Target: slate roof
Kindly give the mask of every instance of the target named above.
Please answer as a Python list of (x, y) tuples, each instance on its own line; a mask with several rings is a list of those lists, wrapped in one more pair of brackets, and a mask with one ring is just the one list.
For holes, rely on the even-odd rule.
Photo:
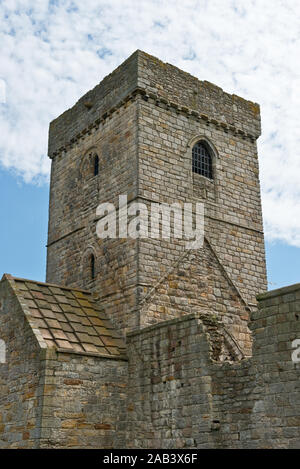
[(91, 292), (83, 290), (12, 277), (7, 275), (13, 282), (13, 286), (21, 304), (29, 313), (30, 324), (35, 333), (39, 332), (47, 346), (53, 348), (70, 352), (83, 353), (88, 353), (114, 358), (125, 356), (125, 346), (124, 342), (117, 333), (103, 310), (98, 306), (97, 301)]

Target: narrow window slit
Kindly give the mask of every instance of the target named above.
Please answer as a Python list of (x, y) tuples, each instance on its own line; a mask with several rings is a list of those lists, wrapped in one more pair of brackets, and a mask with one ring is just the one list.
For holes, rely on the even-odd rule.
[(91, 279), (94, 279), (95, 277), (95, 258), (93, 254), (92, 254), (90, 258), (90, 265)]
[(97, 154), (94, 157), (94, 176), (98, 175), (99, 173), (99, 158)]

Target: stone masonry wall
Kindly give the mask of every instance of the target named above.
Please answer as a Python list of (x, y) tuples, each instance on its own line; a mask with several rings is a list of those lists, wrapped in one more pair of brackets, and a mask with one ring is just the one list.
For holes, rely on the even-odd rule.
[(142, 51), (137, 50), (115, 70), (101, 81), (98, 85), (83, 96), (73, 107), (51, 122), (49, 132), (49, 156), (51, 157), (79, 139), (121, 105), (128, 95), (137, 89), (146, 91), (148, 95), (157, 96), (169, 102), (175, 109), (182, 108), (186, 110), (191, 109), (218, 121), (224, 125), (234, 127), (257, 138), (261, 134), (259, 105), (236, 96), (226, 93), (219, 87), (206, 81), (201, 81), (196, 78), (172, 65), (164, 63), (158, 59)]
[(6, 363), (0, 363), (0, 448), (32, 448), (36, 447), (40, 432), (42, 405), (42, 395), (44, 370), (43, 353), (29, 325), (20, 305), (7, 281), (1, 281), (0, 286), (0, 337), (6, 344)]
[(0, 448), (26, 448), (55, 447), (66, 448), (75, 447), (98, 448), (125, 447), (126, 412), (127, 361), (123, 359), (112, 359), (93, 356), (92, 354), (73, 354), (57, 352), (53, 349), (41, 348), (35, 335), (39, 334), (38, 330), (33, 331), (23, 310), (8, 281), (0, 282), (0, 339), (6, 343), (6, 363), (0, 363)]
[(71, 354), (42, 349), (29, 324), (26, 315), (18, 302), (8, 281), (2, 281), (0, 285), (0, 324), (1, 338), (7, 344), (6, 363), (0, 365), (0, 384), (1, 388), (0, 407), (0, 443), (2, 448), (22, 448), (41, 447), (66, 448), (73, 447), (104, 448), (299, 448), (300, 426), (300, 390), (299, 383), (300, 363), (292, 361), (293, 341), (300, 338), (300, 284), (259, 295), (259, 310), (253, 312), (249, 326), (253, 334), (253, 357), (233, 362), (221, 362), (216, 350), (222, 338), (222, 328), (216, 335), (202, 314), (192, 314), (156, 324), (127, 334), (128, 361), (96, 357), (89, 354)]
[(88, 355), (60, 353), (50, 349), (47, 354), (47, 375), (45, 381), (45, 390), (43, 404), (43, 415), (40, 448), (124, 448), (125, 444), (126, 418), (127, 361), (109, 359)]
[[(143, 327), (168, 318), (176, 318), (186, 314), (207, 312), (207, 314), (218, 319), (237, 343), (243, 353), (247, 356), (251, 355), (252, 344), (250, 332), (248, 328), (249, 314), (249, 309), (242, 300), (237, 291), (223, 272), (214, 253), (206, 240), (202, 249), (198, 250), (184, 250), (179, 265), (177, 263), (172, 270), (162, 273), (162, 279), (154, 289), (150, 290), (148, 296), (143, 297), (141, 301), (141, 326)], [(157, 259), (161, 260), (161, 266), (169, 268), (169, 264), (163, 261), (170, 258), (168, 252), (172, 251), (167, 243), (159, 241), (160, 245), (156, 245), (157, 251)], [(156, 264), (153, 260), (149, 261), (151, 250), (146, 248), (144, 243), (140, 253), (145, 254), (143, 266), (152, 265), (155, 272)]]
[(139, 332), (131, 333), (128, 338), (129, 364), (128, 446), (144, 448), (273, 448), (300, 448), (300, 388), (299, 384), (300, 364), (292, 361), (292, 341), (300, 338), (300, 284), (259, 295), (259, 310), (252, 313), (252, 319), (249, 325), (253, 333), (253, 357), (234, 363), (218, 363), (212, 356), (214, 339), (198, 317), (194, 315), (148, 327)]
[(128, 334), (129, 370), (127, 448), (181, 448), (214, 447), (214, 434), (211, 430), (214, 424), (215, 416), (212, 394), (211, 363), (209, 357), (209, 344), (203, 331), (203, 324), (193, 315), (188, 315), (181, 319), (176, 319), (148, 327), (139, 332)]
[[(164, 104), (157, 106), (153, 99), (146, 101), (140, 100), (139, 120), (140, 126), (139, 135), (139, 196), (144, 203), (164, 203), (202, 202), (205, 206), (205, 234), (220, 262), (234, 284), (238, 289), (246, 302), (255, 303), (255, 296), (266, 289), (266, 279), (264, 241), (263, 236), (257, 152), (256, 143), (206, 123), (199, 119), (177, 113)], [(173, 238), (168, 245), (160, 240), (144, 239), (139, 240), (139, 252), (140, 283), (145, 285), (144, 294), (148, 293), (147, 285), (153, 286), (162, 278), (166, 271), (176, 265), (180, 269), (180, 257), (184, 255), (185, 246), (183, 242)], [(198, 139), (204, 139), (209, 142), (215, 154), (214, 163), (214, 180), (210, 181), (200, 175), (194, 183), (192, 169), (192, 146)], [(199, 192), (199, 183), (203, 190)], [(211, 186), (206, 189), (207, 183)]]
[(220, 419), (223, 422), (220, 427), (220, 436), (219, 447), (248, 448), (300, 448), (300, 389), (299, 385), (300, 369), (300, 364), (292, 362), (292, 341), (300, 338), (299, 312), (300, 308), (300, 284), (268, 292), (259, 296), (259, 310), (253, 313), (250, 325), (254, 341), (252, 358), (239, 365), (221, 367), (219, 366), (213, 368), (212, 378), (217, 384), (214, 389), (216, 406), (221, 410)]
[[(137, 274), (136, 259), (136, 240), (129, 239), (99, 239), (96, 234), (96, 226), (99, 219), (96, 215), (97, 206), (101, 203), (111, 202), (117, 209), (119, 202), (118, 198), (120, 194), (127, 194), (130, 201), (136, 196), (137, 186), (137, 111), (135, 102), (128, 102), (95, 130), (84, 136), (76, 146), (64, 154), (55, 156), (52, 162), (49, 219), (47, 263), (47, 282), (79, 287), (99, 292), (100, 302), (111, 319), (118, 328), (134, 327), (136, 319), (130, 312), (136, 308), (136, 278)], [(95, 176), (90, 167), (90, 160), (95, 153), (99, 158), (99, 174)], [(95, 255), (95, 279), (91, 278), (89, 260), (91, 254)]]
[(116, 107), (136, 88), (137, 82), (137, 54), (133, 54), (129, 58), (110, 74), (106, 77), (93, 89), (80, 98), (78, 102), (73, 107), (51, 122), (49, 130), (49, 144), (48, 153), (51, 158), (63, 148), (64, 148), (76, 139), (86, 136), (86, 129), (90, 129), (94, 127), (95, 123), (99, 125), (101, 117)]
[(224, 124), (235, 126), (247, 133), (249, 133), (258, 137), (261, 131), (260, 122), (260, 114), (259, 105), (235, 95), (231, 95), (225, 92), (219, 87), (207, 81), (201, 81), (195, 77), (171, 64), (165, 63), (156, 58), (142, 51), (137, 51), (136, 54), (138, 58), (138, 86), (143, 89), (147, 90), (149, 96), (153, 95), (161, 97), (169, 103), (177, 104), (179, 108), (185, 108), (197, 111)]
[(60, 352), (42, 347), (39, 341), (40, 332), (29, 325), (30, 317), (24, 309), (26, 305), (19, 303), (10, 282), (4, 279), (0, 283), (0, 339), (6, 343), (6, 363), (0, 363), (0, 448), (70, 448), (74, 447), (97, 448), (125, 447), (127, 373), (128, 365), (125, 359), (113, 359), (94, 356), (88, 353), (82, 354), (73, 354)]

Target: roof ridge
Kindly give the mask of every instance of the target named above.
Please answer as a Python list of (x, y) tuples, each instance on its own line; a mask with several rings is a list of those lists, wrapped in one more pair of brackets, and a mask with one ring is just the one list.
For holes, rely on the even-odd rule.
[(93, 295), (93, 292), (89, 290), (82, 289), (77, 287), (70, 287), (58, 284), (51, 283), (38, 281), (34, 280), (17, 277), (12, 276), (9, 274), (4, 274), (7, 276), (16, 281), (20, 281), (32, 283), (36, 284), (50, 287), (54, 287), (66, 290), (73, 290), (82, 292), (87, 293), (91, 295)]

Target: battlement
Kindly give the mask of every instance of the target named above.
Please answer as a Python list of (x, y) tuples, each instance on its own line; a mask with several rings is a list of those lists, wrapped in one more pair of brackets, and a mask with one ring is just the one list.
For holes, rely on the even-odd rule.
[(174, 66), (164, 62), (138, 49), (132, 55), (110, 74), (103, 79), (97, 86), (81, 97), (75, 105), (50, 123), (48, 156), (52, 158), (57, 152), (65, 149), (96, 126), (137, 93), (142, 94), (146, 99), (150, 98), (154, 99), (157, 105), (161, 104), (178, 113), (182, 112), (192, 117), (209, 121), (227, 131), (238, 132), (245, 136), (257, 139), (261, 133), (260, 112), (259, 105), (235, 95), (227, 93), (217, 86), (207, 81), (202, 81), (186, 72)]

